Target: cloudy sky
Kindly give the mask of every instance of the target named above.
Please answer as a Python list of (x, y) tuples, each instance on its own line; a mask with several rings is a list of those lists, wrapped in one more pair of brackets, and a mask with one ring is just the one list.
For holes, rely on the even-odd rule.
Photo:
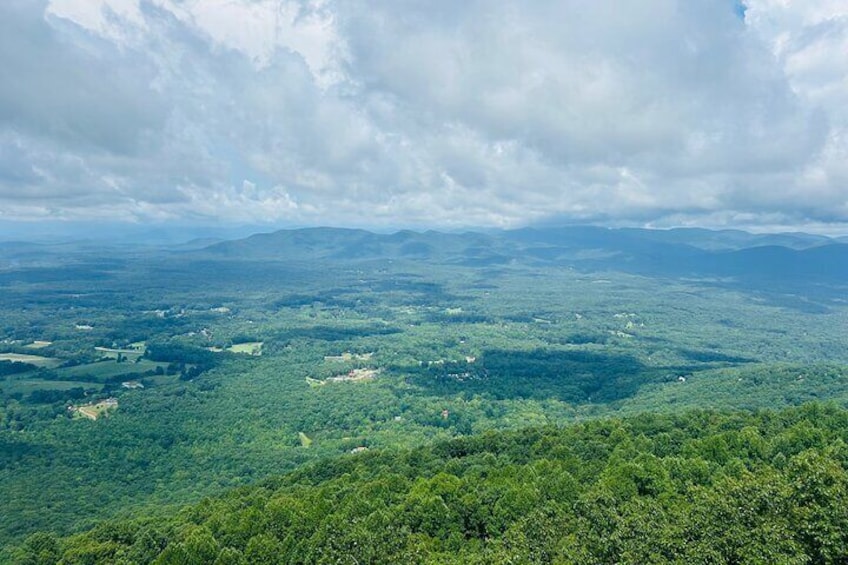
[(1, 0), (0, 15), (0, 222), (60, 220), (393, 227), (515, 226), (542, 223), (775, 228), (848, 233), (848, 6), (844, 0), (643, 0), (533, 0), (424, 0)]

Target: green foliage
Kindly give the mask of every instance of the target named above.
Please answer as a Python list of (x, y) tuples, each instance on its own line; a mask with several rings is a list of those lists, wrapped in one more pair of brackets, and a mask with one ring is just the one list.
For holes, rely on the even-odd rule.
[[(702, 407), (754, 410), (826, 399), (848, 405), (848, 354), (842, 329), (848, 312), (840, 282), (829, 279), (815, 285), (789, 281), (677, 276), (671, 266), (627, 261), (629, 249), (582, 262), (584, 235), (604, 250), (611, 234), (590, 230), (565, 247), (551, 234), (516, 233), (532, 250), (473, 234), (340, 234), (321, 230), (269, 238), (283, 246), (257, 256), (255, 248), (195, 252), (67, 249), (0, 272), (0, 352), (24, 359), (35, 353), (56, 361), (45, 367), (0, 362), (0, 546), (19, 545), (37, 530), (69, 535), (113, 517), (168, 516), (181, 506), (328, 458), (333, 462), (311, 470), (316, 484), (358, 468), (341, 455), (366, 446), (365, 461), (387, 450), (434, 444), (432, 451), (403, 451), (404, 465), (384, 460), (385, 475), (352, 497), (342, 487), (312, 496), (287, 490), (204, 522), (219, 546), (215, 560), (248, 561), (247, 544), (258, 535), (272, 536), (299, 562), (331, 558), (335, 542), (365, 563), (375, 555), (396, 555), (401, 562), (493, 562), (506, 553), (554, 558), (570, 547), (564, 537), (535, 535), (530, 528), (577, 531), (572, 513), (592, 476), (597, 493), (631, 505), (652, 503), (652, 521), (638, 523), (647, 532), (674, 511), (663, 498), (713, 486), (717, 472), (741, 480), (754, 459), (788, 474), (799, 454), (828, 447), (826, 431), (804, 418), (772, 437), (770, 428), (697, 437), (666, 422), (634, 419), (623, 429), (605, 420), (591, 439), (570, 444), (538, 431), (534, 458), (505, 446), (512, 440), (486, 432), (568, 424), (611, 415), (676, 412)], [(177, 534), (155, 523), (128, 543), (105, 534), (78, 548), (67, 545), (64, 555), (113, 555), (116, 562), (150, 563)], [(72, 407), (115, 396), (119, 407), (96, 421), (72, 417)], [(261, 357), (219, 350), (243, 341), (263, 341)], [(374, 379), (358, 382), (333, 380), (360, 369), (375, 369)], [(323, 523), (342, 499), (352, 519)], [(677, 423), (709, 428), (711, 415)], [(467, 458), (479, 466), (479, 481), (462, 466)], [(839, 544), (822, 545), (822, 560), (836, 554)], [(835, 534), (811, 529), (808, 538), (832, 539)], [(305, 545), (319, 531), (327, 542)], [(365, 535), (385, 528), (395, 537)], [(447, 506), (444, 525), (433, 517)], [(33, 340), (51, 343), (33, 350)], [(522, 474), (537, 477), (527, 487)], [(269, 541), (258, 537), (257, 552)]]
[(24, 362), (15, 362), (8, 360), (0, 360), (0, 376), (5, 376), (19, 374), (37, 370), (37, 366)]
[[(569, 563), (836, 564), (848, 558), (848, 452), (842, 439), (848, 434), (848, 411), (829, 406), (811, 405), (779, 412), (735, 413), (703, 412), (593, 422), (576, 426), (483, 434), (408, 451), (389, 450), (328, 460), (203, 502), (176, 515), (151, 522), (116, 522), (59, 542), (46, 534), (33, 534), (15, 554), (33, 562), (39, 555), (66, 563), (150, 562), (159, 563)], [(784, 453), (785, 439), (800, 428), (812, 429), (820, 440), (796, 453)], [(783, 454), (786, 463), (779, 467), (770, 463)], [(717, 457), (715, 446), (721, 444), (725, 451)]]
[(61, 557), (61, 552), (59, 543), (55, 536), (48, 533), (38, 532), (28, 536), (23, 545), (14, 552), (14, 560), (21, 565), (51, 565), (57, 562)]

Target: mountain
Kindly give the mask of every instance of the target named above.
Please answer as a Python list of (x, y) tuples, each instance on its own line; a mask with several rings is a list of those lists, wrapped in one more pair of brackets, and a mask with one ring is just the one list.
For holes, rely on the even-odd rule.
[(848, 282), (848, 245), (836, 243), (800, 250), (772, 245), (745, 249), (711, 256), (704, 268), (725, 276), (753, 276), (775, 279), (785, 278), (819, 280), (838, 280)]
[(214, 237), (202, 237), (175, 244), (169, 244), (166, 248), (173, 251), (185, 251), (203, 249), (216, 244), (226, 241), (225, 239)]
[(654, 230), (631, 228), (617, 229), (589, 226), (556, 228), (531, 228), (485, 233), (468, 232), (456, 233), (400, 231), (392, 234), (379, 234), (363, 230), (324, 228), (285, 230), (214, 244), (197, 252), (197, 256), (251, 260), (355, 262), (360, 261), (417, 261), (468, 266), (520, 265), (535, 266), (565, 266), (588, 271), (617, 271), (650, 276), (728, 278), (744, 281), (760, 281), (767, 279), (777, 282), (808, 280), (842, 283), (848, 280), (848, 245), (826, 237), (799, 233), (775, 234), (754, 234), (733, 230), (714, 231), (701, 229)]
[(675, 228), (667, 230), (637, 230), (639, 236), (660, 241), (682, 243), (710, 251), (729, 251), (755, 247), (773, 245), (797, 249), (804, 249), (835, 242), (829, 237), (798, 232), (792, 233), (760, 234), (754, 234), (738, 230), (712, 230), (697, 228)]
[(333, 261), (348, 261), (382, 259), (423, 259), (441, 262), (491, 256), (498, 244), (497, 239), (487, 235), (471, 232), (457, 234), (428, 231), (422, 233), (406, 230), (390, 234), (379, 234), (363, 230), (334, 228), (307, 228), (295, 230), (283, 230), (271, 233), (254, 235), (245, 239), (225, 242), (207, 247), (204, 252), (215, 257), (229, 257), (247, 259), (266, 259), (304, 261), (324, 260)]

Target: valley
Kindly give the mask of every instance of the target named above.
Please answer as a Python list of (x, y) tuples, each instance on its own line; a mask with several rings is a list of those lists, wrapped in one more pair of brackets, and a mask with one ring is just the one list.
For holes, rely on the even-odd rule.
[(190, 250), (158, 248), (52, 250), (17, 246), (0, 254), (0, 290), (3, 294), (0, 345), (0, 491), (9, 502), (0, 520), (0, 541), (13, 547), (38, 530), (64, 535), (85, 530), (107, 519), (171, 515), (187, 504), (365, 448), (368, 453), (407, 449), (488, 433), (577, 423), (647, 413), (674, 414), (693, 409), (739, 410), (776, 409), (820, 400), (848, 406), (848, 308), (843, 244), (798, 236), (754, 236), (743, 232), (561, 229), (459, 234), (316, 229), (284, 231)]

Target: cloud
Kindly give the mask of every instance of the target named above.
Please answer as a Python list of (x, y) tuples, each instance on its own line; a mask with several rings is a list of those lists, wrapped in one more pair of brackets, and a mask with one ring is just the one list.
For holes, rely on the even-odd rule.
[(421, 226), (514, 225), (549, 220), (649, 223), (774, 224), (778, 217), (793, 225), (848, 221), (848, 79), (848, 12), (839, 2), (823, 0), (798, 5), (770, 0), (749, 0), (742, 11), (734, 1), (556, 2), (427, 2), (302, 0), (56, 0), (41, 2), (14, 0), (0, 4), (0, 62), (14, 79), (0, 84), (0, 218), (82, 218), (109, 215), (126, 220), (261, 221), (306, 224)]
[(794, 179), (794, 191), (815, 216), (844, 222), (848, 211), (848, 109), (844, 102), (848, 97), (848, 9), (843, 2), (830, 0), (808, 3), (788, 3), (771, 0), (755, 0), (750, 2), (748, 13), (751, 31), (771, 50), (796, 95), (806, 106), (816, 108), (828, 117), (830, 125), (824, 146), (819, 153), (807, 161)]
[(0, 120), (9, 129), (67, 147), (127, 154), (136, 152), (146, 130), (156, 131), (166, 118), (163, 103), (149, 85), (156, 69), (142, 57), (115, 53), (110, 45), (75, 43), (72, 37), (60, 36), (34, 7), (41, 3), (21, 0), (11, 0), (3, 4), (3, 16), (0, 20), (0, 63), (8, 80), (0, 82)]

